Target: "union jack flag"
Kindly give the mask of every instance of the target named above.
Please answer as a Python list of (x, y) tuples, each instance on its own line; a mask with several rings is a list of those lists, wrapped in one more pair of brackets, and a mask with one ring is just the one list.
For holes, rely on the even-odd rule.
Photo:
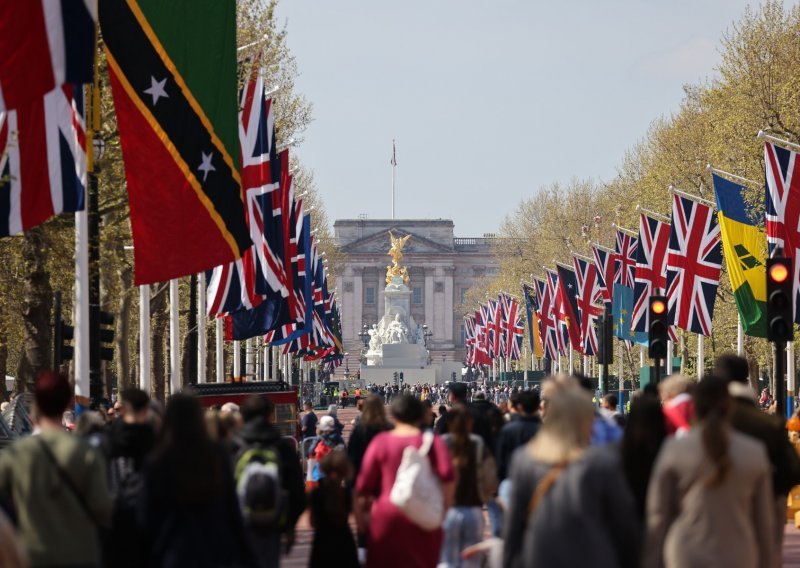
[(640, 220), (638, 246), (635, 271), (634, 304), (632, 315), (632, 329), (636, 332), (647, 332), (649, 321), (649, 298), (658, 292), (666, 290), (667, 262), (667, 253), (670, 237), (670, 225), (641, 213)]
[(534, 279), (538, 309), (537, 314), (540, 326), (540, 333), (543, 345), (544, 357), (554, 362), (558, 357), (558, 350), (556, 330), (556, 324), (554, 314), (554, 297), (549, 280), (550, 280), (549, 270), (546, 281), (538, 278)]
[(670, 323), (688, 331), (708, 336), (711, 334), (715, 298), (720, 276), (722, 259), (721, 250), (720, 230), (712, 208), (706, 205), (678, 195), (673, 195), (673, 210), (667, 262), (667, 291)]
[(557, 348), (560, 355), (568, 355), (570, 346), (567, 322), (565, 318), (569, 315), (564, 311), (559, 290), (559, 281), (557, 271), (546, 270), (549, 292), (552, 298), (551, 307), (553, 317)]
[(609, 306), (612, 304), (613, 296), (613, 288), (615, 265), (615, 253), (599, 246), (593, 245), (592, 247), (596, 270), (598, 283), (601, 291), (603, 301)]
[(521, 343), (524, 336), (524, 332), (521, 320), (521, 314), (518, 302), (514, 298), (504, 293), (500, 295), (500, 302), (503, 307), (503, 319), (502, 324), (504, 332), (506, 351), (506, 356), (513, 360), (519, 360), (521, 357)]
[(638, 239), (618, 229), (616, 232), (616, 245), (614, 257), (614, 284), (620, 284), (622, 285), (634, 289), (636, 260), (638, 245)]
[(582, 354), (592, 356), (598, 354), (596, 325), (597, 319), (603, 314), (604, 308), (596, 304), (603, 302), (603, 297), (599, 281), (597, 268), (594, 263), (574, 256), (573, 260), (578, 288), (577, 300), (580, 316), (580, 329)]
[(797, 175), (797, 153), (769, 142), (765, 142), (766, 195), (766, 231), (770, 254), (777, 247), (782, 248), (786, 257), (793, 258), (793, 283), (795, 299), (794, 305), (795, 311), (794, 322), (800, 324), (800, 300), (798, 302), (800, 270), (800, 257), (797, 252), (800, 245), (800, 175)]
[(84, 210), (86, 179), (86, 147), (82, 89), (66, 84), (14, 110), (0, 112), (0, 237), (14, 235), (41, 224), (59, 213)]
[(503, 333), (502, 332), (502, 324), (503, 316), (501, 303), (495, 300), (489, 300), (486, 307), (486, 311), (487, 317), (486, 321), (488, 334), (487, 335), (490, 355), (493, 359), (503, 357), (505, 349)]

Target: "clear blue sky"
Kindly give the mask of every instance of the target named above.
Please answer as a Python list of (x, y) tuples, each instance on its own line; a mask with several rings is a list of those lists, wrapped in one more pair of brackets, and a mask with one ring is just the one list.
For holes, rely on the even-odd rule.
[(678, 108), (684, 85), (714, 76), (719, 59), (719, 39), (751, 2), (740, 0), (280, 0), (278, 19), (288, 27), (288, 44), (296, 57), (300, 74), (296, 86), (314, 105), (314, 120), (297, 152), (305, 164), (312, 168), (331, 220), (366, 214), (371, 218), (390, 217), (391, 139), (397, 140), (397, 218), (452, 218), (459, 236), (477, 236), (494, 231), (523, 198), (534, 195), (540, 186), (577, 177), (607, 180), (614, 175), (625, 151), (644, 135), (651, 121)]

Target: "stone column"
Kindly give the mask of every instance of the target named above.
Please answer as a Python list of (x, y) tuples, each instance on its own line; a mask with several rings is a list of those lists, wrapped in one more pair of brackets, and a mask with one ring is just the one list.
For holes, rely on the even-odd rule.
[(427, 266), (424, 269), (425, 278), (423, 299), (425, 312), (425, 322), (428, 326), (430, 331), (435, 333), (434, 326), (434, 295), (433, 291), (434, 287), (434, 278), (435, 268)]
[(444, 304), (445, 310), (444, 319), (445, 335), (444, 339), (449, 343), (454, 342), (455, 332), (454, 311), (454, 274), (455, 270), (453, 266), (444, 267), (445, 279)]

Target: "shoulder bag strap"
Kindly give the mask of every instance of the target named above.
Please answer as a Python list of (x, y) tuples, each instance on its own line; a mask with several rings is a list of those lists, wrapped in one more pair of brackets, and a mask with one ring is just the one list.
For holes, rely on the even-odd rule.
[(87, 504), (83, 495), (66, 472), (61, 467), (52, 451), (46, 442), (38, 435), (39, 444), (43, 451), (55, 468), (61, 479), (71, 492), (76, 499), (86, 515), (95, 526), (100, 525)]
[(568, 466), (570, 462), (565, 461), (553, 466), (543, 478), (539, 481), (534, 490), (528, 505), (528, 517), (532, 514), (563, 472)]
[(434, 434), (429, 430), (425, 430), (423, 434), (422, 440), (422, 444), (419, 450), (420, 454), (427, 457), (433, 443), (434, 438)]

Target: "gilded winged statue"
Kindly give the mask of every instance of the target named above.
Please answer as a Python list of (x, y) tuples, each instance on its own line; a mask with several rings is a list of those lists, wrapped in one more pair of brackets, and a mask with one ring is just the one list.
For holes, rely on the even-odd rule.
[(406, 267), (399, 266), (403, 256), (402, 250), (411, 236), (410, 234), (400, 238), (396, 237), (389, 231), (391, 247), (387, 254), (392, 258), (392, 264), (387, 266), (386, 283), (387, 285), (391, 283), (393, 277), (399, 276), (403, 278), (404, 283), (408, 285), (409, 279)]

